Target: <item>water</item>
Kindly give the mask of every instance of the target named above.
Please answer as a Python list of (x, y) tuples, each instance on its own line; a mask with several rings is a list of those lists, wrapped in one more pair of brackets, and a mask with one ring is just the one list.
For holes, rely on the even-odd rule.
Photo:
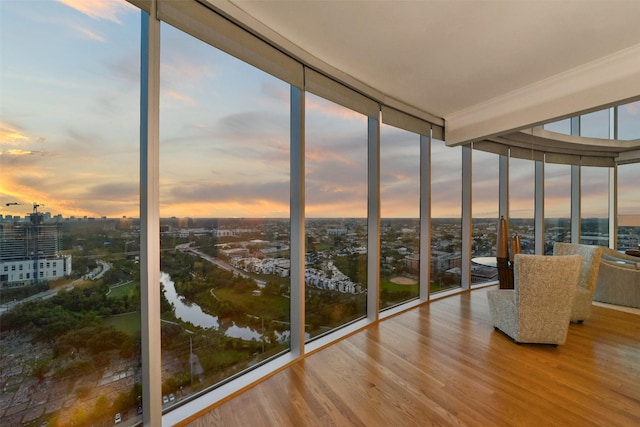
[[(175, 284), (171, 279), (169, 274), (161, 272), (160, 279), (164, 289), (164, 294), (167, 299), (174, 307), (174, 313), (176, 317), (183, 321), (205, 329), (220, 329), (220, 324), (217, 317), (204, 312), (197, 304), (191, 303), (186, 303), (182, 297), (178, 295), (175, 288)], [(225, 335), (234, 338), (239, 338), (245, 340), (255, 340), (260, 341), (262, 338), (262, 334), (248, 327), (239, 327), (234, 323), (225, 330)]]

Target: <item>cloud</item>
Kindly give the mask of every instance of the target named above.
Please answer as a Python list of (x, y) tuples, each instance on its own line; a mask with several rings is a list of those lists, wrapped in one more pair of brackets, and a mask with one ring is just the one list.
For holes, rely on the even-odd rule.
[(98, 42), (105, 43), (107, 42), (107, 39), (103, 36), (96, 33), (90, 29), (83, 27), (78, 26), (74, 26), (73, 28), (80, 33), (85, 36), (85, 37)]
[(305, 96), (305, 108), (307, 112), (314, 113), (319, 113), (326, 116), (337, 117), (344, 119), (357, 119), (362, 120), (366, 117), (360, 113), (314, 95), (307, 93)]
[(34, 152), (29, 150), (15, 149), (10, 149), (6, 151), (7, 154), (11, 156), (18, 156), (29, 155), (34, 154)]
[(84, 14), (93, 19), (100, 20), (106, 20), (121, 24), (120, 15), (127, 12), (137, 10), (134, 6), (125, 1), (101, 0), (56, 0), (59, 2)]
[(166, 88), (161, 89), (162, 96), (167, 100), (173, 100), (186, 105), (192, 106), (196, 106), (196, 100), (191, 97), (185, 94), (178, 91)]
[(23, 133), (20, 129), (17, 129), (10, 125), (0, 122), (0, 145), (11, 146), (15, 146), (25, 142), (27, 142), (31, 139)]

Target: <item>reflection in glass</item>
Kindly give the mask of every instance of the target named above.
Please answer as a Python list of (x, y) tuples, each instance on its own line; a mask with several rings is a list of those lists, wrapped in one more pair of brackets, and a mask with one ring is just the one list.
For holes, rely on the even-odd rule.
[(462, 223), (461, 219), (462, 207), (462, 160), (461, 147), (447, 147), (443, 141), (433, 140), (431, 147), (431, 180), (432, 184), (431, 193), (432, 233), (430, 271), (430, 293), (461, 287)]
[(0, 81), (2, 88), (2, 132), (0, 158), (0, 281), (0, 425), (30, 425), (38, 426), (111, 425), (118, 413), (125, 422), (135, 421), (141, 393), (139, 231), (139, 105), (140, 11), (123, 1), (110, 3), (110, 19), (100, 14), (92, 16), (79, 12), (71, 2), (37, 2), (2, 2)]
[(571, 234), (571, 166), (562, 164), (546, 163), (544, 166), (544, 234), (544, 254), (549, 255), (553, 254), (553, 250), (554, 242), (570, 242)]
[(608, 209), (609, 195), (608, 197), (609, 183), (609, 168), (603, 167), (589, 167), (581, 166), (581, 228), (580, 243), (584, 244), (605, 246), (609, 245)]
[(164, 407), (169, 407), (194, 394), (261, 363), (289, 348), (289, 273), (290, 269), (289, 170), (289, 86), (278, 80), (167, 25), (161, 26), (160, 172), (161, 302), (162, 390)]
[(386, 125), (381, 125), (380, 157), (381, 241), (381, 254), (380, 307), (384, 309), (418, 297), (419, 293), (419, 236), (420, 232), (419, 221), (420, 195), (420, 136), (416, 134)]
[[(472, 154), (472, 197), (473, 203), (472, 210), (473, 214), (472, 223), (472, 259), (482, 257), (496, 257), (497, 228), (499, 223), (499, 155), (478, 150), (474, 150)], [(476, 263), (472, 263), (471, 279), (473, 284), (479, 284), (498, 280), (497, 268)]]
[(367, 263), (367, 117), (314, 95), (305, 94), (306, 122), (306, 190), (306, 250), (305, 280), (306, 286), (306, 313), (307, 333), (313, 338), (366, 315)]

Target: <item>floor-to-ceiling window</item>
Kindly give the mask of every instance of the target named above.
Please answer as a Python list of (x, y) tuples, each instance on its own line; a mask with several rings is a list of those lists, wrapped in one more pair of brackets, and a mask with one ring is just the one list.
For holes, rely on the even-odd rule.
[(161, 271), (162, 390), (164, 406), (172, 406), (182, 399), (229, 378), (289, 348), (290, 237), (289, 202), (290, 169), (289, 164), (290, 138), (289, 85), (168, 25), (161, 26), (160, 149), (160, 203)]
[(617, 216), (618, 214), (617, 247), (618, 250), (635, 249), (640, 249), (640, 195), (638, 189), (638, 182), (640, 182), (640, 163), (632, 163), (618, 166), (618, 186), (617, 184), (618, 195), (617, 199), (618, 203)]
[(306, 196), (305, 301), (307, 331), (311, 339), (366, 315), (367, 265), (367, 168), (368, 149), (367, 117), (361, 114), (307, 92), (305, 105), (306, 117), (306, 150), (305, 162)]
[(118, 418), (129, 421), (136, 419), (142, 380), (140, 361), (139, 183), (140, 11), (123, 1), (113, 0), (96, 9), (76, 2), (2, 2), (0, 30), (2, 42), (0, 68), (1, 85), (0, 164), (1, 235), (0, 262), (0, 353), (0, 425), (111, 425)]
[[(499, 155), (475, 149), (472, 154), (472, 267), (471, 276), (472, 284), (484, 283), (498, 280), (498, 273), (496, 268), (479, 263), (483, 258), (496, 256), (497, 231), (499, 223)], [(479, 262), (473, 263), (474, 258)]]
[[(617, 197), (618, 203), (618, 236), (617, 249), (639, 249), (640, 239), (640, 197), (638, 189), (638, 182), (640, 182), (640, 163), (623, 164), (618, 167)], [(617, 107), (618, 126), (617, 131), (619, 140), (635, 140), (640, 139), (640, 100), (632, 103), (622, 105)]]
[(609, 218), (608, 214), (609, 210), (609, 168), (605, 167), (601, 167), (581, 166), (581, 183), (580, 198), (581, 208), (580, 243), (585, 244), (605, 246), (609, 246)]
[(562, 164), (546, 163), (544, 169), (544, 254), (548, 255), (553, 253), (554, 242), (570, 242), (571, 232), (571, 166)]
[(509, 227), (510, 239), (513, 239), (516, 234), (520, 236), (521, 248), (521, 253), (534, 253), (535, 249), (535, 226), (534, 221), (535, 205), (535, 165), (533, 160), (513, 157), (509, 158)]
[(384, 309), (418, 297), (420, 270), (419, 244), (420, 228), (419, 216), (420, 200), (420, 135), (387, 125), (381, 125), (380, 158), (381, 240), (380, 281), (380, 307)]
[(462, 160), (461, 147), (447, 147), (444, 142), (433, 139), (431, 146), (431, 206), (432, 226), (430, 273), (430, 293), (461, 287), (462, 235)]

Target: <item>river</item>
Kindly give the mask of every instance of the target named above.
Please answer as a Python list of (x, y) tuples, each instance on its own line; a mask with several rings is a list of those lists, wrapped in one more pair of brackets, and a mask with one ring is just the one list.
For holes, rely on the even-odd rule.
[[(201, 307), (194, 303), (188, 303), (184, 301), (183, 297), (179, 296), (175, 288), (175, 284), (168, 273), (161, 272), (160, 279), (164, 289), (164, 294), (168, 301), (173, 305), (175, 316), (181, 320), (202, 328), (209, 329), (220, 329), (220, 324), (217, 316), (213, 316), (204, 312)], [(225, 330), (225, 335), (234, 338), (239, 338), (245, 340), (254, 340), (259, 341), (263, 338), (259, 332), (247, 327), (239, 327), (234, 323)]]

